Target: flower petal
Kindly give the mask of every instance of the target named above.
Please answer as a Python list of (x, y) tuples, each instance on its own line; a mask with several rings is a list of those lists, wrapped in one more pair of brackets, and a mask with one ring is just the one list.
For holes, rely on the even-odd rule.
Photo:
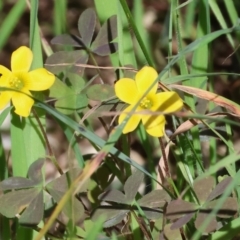
[[(157, 79), (158, 75), (158, 74), (155, 69), (151, 67), (145, 66), (137, 73), (135, 79), (138, 90), (140, 93), (144, 94), (154, 82)], [(149, 92), (150, 93), (156, 93), (158, 85), (158, 82), (156, 82)]]
[(31, 50), (27, 47), (24, 46), (20, 47), (17, 50), (12, 53), (11, 62), (11, 66), (12, 72), (28, 72), (31, 66), (31, 65), (33, 58), (33, 54)]
[(48, 89), (52, 86), (55, 80), (55, 76), (51, 73), (47, 71), (47, 70), (43, 68), (39, 68), (39, 69), (34, 70), (26, 74), (23, 74), (24, 85), (27, 89), (35, 91), (40, 91)]
[(146, 128), (147, 133), (152, 136), (156, 137), (160, 137), (164, 136), (165, 123), (165, 119), (163, 116), (164, 120), (164, 121), (152, 128)]
[(1, 92), (0, 95), (0, 109), (3, 109), (10, 101), (12, 96), (11, 92), (7, 91), (5, 92)]
[[(34, 101), (31, 97), (27, 96), (29, 95), (31, 96), (30, 92), (29, 92), (26, 90), (25, 89), (26, 94), (21, 93), (17, 92), (15, 92), (12, 98), (12, 102), (15, 108), (15, 113), (19, 115), (24, 117), (28, 117), (31, 111), (31, 109), (34, 103)], [(26, 95), (27, 93), (28, 95)]]
[(164, 113), (170, 113), (178, 111), (183, 107), (183, 102), (182, 100), (176, 92), (164, 92), (156, 94), (156, 105), (158, 105), (156, 111), (160, 111)]
[(129, 78), (121, 78), (115, 85), (115, 92), (117, 97), (124, 102), (129, 103), (127, 104), (132, 104), (137, 101), (136, 100), (138, 96), (138, 90), (135, 81)]
[(165, 119), (164, 115), (159, 114), (157, 115), (153, 114), (155, 113), (153, 112), (152, 116), (151, 113), (147, 114), (147, 111), (145, 115), (143, 113), (142, 118), (143, 125), (144, 125), (146, 129), (149, 129), (154, 127), (160, 124), (165, 124)]
[(10, 87), (9, 84), (9, 80), (12, 76), (12, 72), (8, 69), (5, 67), (1, 65), (0, 66), (0, 87)]
[[(138, 125), (141, 119), (141, 115), (135, 114), (133, 114), (129, 119), (123, 130), (123, 133), (126, 134), (126, 133), (134, 131)], [(131, 111), (134, 106), (135, 105), (131, 105), (127, 107), (124, 111), (124, 113), (123, 113), (119, 116), (119, 120), (118, 121), (120, 125), (123, 122), (127, 115), (126, 113), (131, 112)], [(138, 111), (137, 109), (136, 111)]]

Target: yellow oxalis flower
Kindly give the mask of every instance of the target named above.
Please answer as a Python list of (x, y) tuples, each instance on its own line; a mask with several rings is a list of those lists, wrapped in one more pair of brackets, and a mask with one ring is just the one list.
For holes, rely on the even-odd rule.
[[(156, 137), (160, 137), (164, 135), (165, 118), (163, 114), (175, 112), (181, 109), (183, 105), (183, 102), (176, 92), (165, 92), (157, 93), (158, 82), (151, 89), (145, 97), (143, 98), (133, 114), (132, 114), (124, 128), (123, 133), (127, 133), (135, 130), (141, 120), (147, 132), (151, 135)], [(130, 104), (119, 117), (119, 124), (123, 122), (127, 115), (133, 108), (157, 78), (158, 74), (152, 67), (145, 66), (136, 75), (135, 80), (128, 78), (123, 78), (118, 81), (115, 85), (115, 92), (117, 97), (124, 102)], [(156, 114), (156, 112), (161, 112), (160, 114)]]
[(19, 115), (24, 117), (28, 117), (30, 113), (32, 107), (35, 101), (32, 99), (30, 91), (42, 91), (50, 88), (53, 84), (55, 80), (55, 76), (43, 68), (39, 68), (35, 70), (29, 72), (33, 58), (33, 53), (28, 47), (22, 46), (12, 53), (11, 62), (11, 71), (4, 66), (0, 65), (0, 88), (6, 88), (6, 90), (1, 90), (0, 95), (0, 109), (3, 109), (12, 99), (12, 103), (15, 108), (15, 113)]

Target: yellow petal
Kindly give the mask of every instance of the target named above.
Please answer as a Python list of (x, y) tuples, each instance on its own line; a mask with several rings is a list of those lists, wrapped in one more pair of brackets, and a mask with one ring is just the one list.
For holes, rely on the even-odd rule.
[[(31, 97), (27, 96), (30, 95), (31, 96), (30, 92), (27, 92), (26, 90), (26, 94), (21, 93), (17, 92), (14, 92), (14, 94), (12, 98), (12, 102), (14, 107), (15, 107), (15, 113), (23, 117), (28, 117), (31, 111), (31, 109), (34, 103), (34, 101)], [(28, 95), (26, 95), (27, 93)]]
[(1, 65), (0, 66), (0, 87), (9, 87), (9, 80), (12, 76), (13, 75), (11, 71), (5, 67)]
[(0, 95), (0, 109), (3, 109), (10, 101), (12, 96), (11, 92), (7, 91), (5, 92), (1, 92)]
[(26, 74), (24, 74), (22, 75), (24, 83), (24, 86), (28, 89), (34, 91), (40, 91), (48, 89), (52, 86), (55, 80), (55, 76), (51, 73), (47, 71), (47, 70), (43, 68), (39, 68), (39, 69), (34, 70)]
[(153, 114), (155, 113), (153, 111), (151, 116), (151, 113), (143, 115), (142, 116), (142, 120), (143, 124), (147, 130), (148, 129), (149, 129), (154, 127), (160, 124), (165, 124), (165, 119), (164, 115), (159, 114), (157, 115)]
[(11, 62), (11, 66), (12, 72), (28, 72), (31, 66), (31, 65), (33, 58), (33, 54), (31, 50), (27, 47), (24, 46), (20, 47), (17, 50), (12, 53)]
[(159, 104), (158, 109), (158, 111), (160, 111), (164, 113), (172, 113), (180, 110), (183, 106), (183, 102), (182, 100), (176, 92), (164, 92), (156, 94), (157, 100), (155, 101), (159, 102), (156, 104)]
[(120, 100), (129, 104), (132, 104), (137, 101), (136, 100), (138, 95), (138, 92), (137, 87), (135, 81), (129, 78), (121, 78), (115, 85), (115, 91), (116, 95)]
[(152, 136), (156, 137), (160, 137), (164, 136), (165, 122), (165, 121), (164, 119), (164, 123), (161, 123), (156, 126), (152, 128), (146, 128), (147, 133)]
[[(136, 114), (133, 114), (129, 119), (123, 130), (123, 133), (126, 134), (126, 133), (134, 131), (137, 127), (141, 119), (140, 115)], [(131, 112), (131, 111), (133, 107), (133, 105), (131, 105), (127, 107), (124, 111), (124, 113), (123, 113), (119, 116), (119, 120), (118, 121), (120, 125), (124, 120), (128, 114), (125, 113)]]
[[(137, 73), (135, 79), (138, 90), (141, 94), (145, 93), (154, 82), (157, 79), (158, 75), (158, 74), (155, 69), (151, 67), (145, 66)], [(157, 81), (151, 89), (149, 93), (156, 93), (157, 89), (158, 83)]]

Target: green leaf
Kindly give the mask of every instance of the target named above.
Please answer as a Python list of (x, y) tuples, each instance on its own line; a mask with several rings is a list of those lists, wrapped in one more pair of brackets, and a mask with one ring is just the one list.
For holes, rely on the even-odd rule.
[(45, 159), (39, 159), (32, 163), (32, 164), (29, 168), (28, 172), (28, 176), (31, 180), (37, 184), (41, 183), (43, 180), (42, 168), (45, 162)]
[(76, 93), (80, 93), (82, 89), (83, 89), (85, 85), (85, 81), (82, 77), (77, 74), (69, 72), (67, 72), (65, 81), (68, 86)]
[(182, 237), (179, 230), (178, 229), (172, 230), (171, 228), (171, 224), (166, 224), (164, 227), (164, 236), (166, 240), (182, 240)]
[(78, 21), (78, 29), (84, 43), (87, 48), (90, 46), (95, 28), (96, 24), (96, 15), (94, 10), (90, 8), (88, 9), (86, 9), (81, 15)]
[(88, 98), (92, 100), (99, 101), (103, 101), (107, 100), (115, 95), (114, 87), (107, 84), (94, 84), (88, 88), (86, 93)]
[(22, 177), (11, 177), (4, 180), (0, 183), (0, 188), (2, 191), (9, 190), (13, 190), (25, 188), (30, 188), (36, 186), (36, 183), (33, 181), (29, 179)]

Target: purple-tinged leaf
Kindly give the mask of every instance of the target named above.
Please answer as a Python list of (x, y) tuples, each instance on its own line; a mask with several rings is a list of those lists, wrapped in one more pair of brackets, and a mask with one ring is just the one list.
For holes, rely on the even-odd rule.
[(29, 179), (22, 177), (11, 177), (4, 180), (0, 183), (0, 190), (4, 191), (7, 190), (13, 190), (26, 188), (30, 188), (36, 186), (36, 183), (33, 181)]
[(107, 43), (105, 44), (104, 44), (93, 49), (92, 52), (100, 56), (106, 56), (111, 54), (112, 53), (116, 52), (118, 49), (118, 43)]
[(142, 209), (147, 219), (151, 219), (154, 220), (158, 219), (163, 216), (163, 211), (160, 209), (158, 209), (148, 208), (145, 207), (143, 208)]
[(37, 225), (43, 218), (44, 207), (43, 198), (43, 191), (41, 191), (37, 196), (30, 204), (26, 210), (24, 211), (19, 220), (20, 223), (22, 224), (33, 225)]
[(32, 188), (30, 189), (24, 189), (7, 193), (1, 196), (0, 199), (0, 213), (5, 216), (9, 218), (12, 218), (16, 216), (16, 214), (18, 214), (22, 212), (25, 208), (29, 206), (31, 202), (35, 199), (41, 190), (40, 188)]
[[(232, 197), (227, 197), (220, 209), (218, 210), (217, 215), (220, 218), (228, 218), (232, 217), (237, 213), (238, 209), (238, 204), (237, 199)], [(207, 211), (208, 213), (211, 212), (216, 205), (219, 200), (213, 200), (215, 201), (208, 202), (201, 211)]]
[(215, 184), (215, 181), (213, 177), (211, 176), (209, 176), (204, 178), (195, 180), (193, 186), (195, 192), (197, 196), (200, 203), (204, 203), (211, 192)]
[(173, 230), (174, 229), (178, 229), (182, 227), (191, 220), (195, 213), (196, 212), (192, 212), (192, 213), (187, 214), (177, 220), (171, 225), (171, 229)]
[(55, 37), (51, 40), (51, 44), (62, 45), (66, 45), (76, 47), (80, 47), (85, 48), (85, 46), (82, 39), (79, 37), (74, 35), (62, 34), (64, 35), (60, 35)]
[(45, 162), (45, 159), (39, 159), (34, 162), (33, 162), (29, 168), (28, 173), (28, 177), (36, 183), (38, 184), (42, 182), (43, 181), (43, 177), (42, 168)]
[(97, 101), (104, 101), (109, 99), (115, 95), (114, 87), (107, 84), (95, 84), (89, 87), (88, 88), (86, 94), (89, 99)]
[(231, 177), (227, 177), (225, 178), (218, 184), (217, 185), (207, 198), (207, 201), (210, 201), (216, 198), (222, 194), (226, 189), (231, 182), (232, 182), (232, 178)]
[(117, 190), (110, 190), (110, 191), (102, 193), (103, 194), (99, 195), (98, 199), (104, 201), (114, 202), (123, 204), (126, 203), (127, 203), (125, 195), (121, 192)]
[(124, 188), (125, 195), (128, 202), (129, 203), (130, 203), (134, 200), (140, 186), (143, 183), (144, 175), (143, 173), (139, 171), (135, 171), (127, 180), (125, 183)]
[[(115, 225), (116, 225), (121, 222), (129, 211), (130, 210), (112, 209), (103, 208), (99, 208), (97, 209), (96, 209), (92, 216), (92, 221), (96, 221), (100, 218), (98, 217), (104, 217), (106, 220), (103, 225), (106, 228), (111, 227)], [(102, 205), (101, 207), (103, 207)]]
[(212, 217), (211, 221), (209, 222), (204, 231), (204, 233), (209, 233), (217, 229), (217, 222), (215, 217), (213, 216), (209, 216), (209, 213), (205, 213), (199, 212), (195, 221), (195, 226), (197, 229), (201, 229), (200, 228), (204, 223), (207, 218)]
[[(110, 45), (110, 44), (117, 36), (117, 18), (116, 16), (112, 16), (104, 23), (99, 32), (96, 38), (93, 43), (92, 42), (91, 48), (93, 52), (102, 56), (108, 55), (108, 54), (112, 53), (117, 50), (117, 45)], [(111, 46), (101, 48), (100, 47), (105, 45), (109, 45)]]
[(160, 208), (164, 206), (170, 199), (170, 197), (167, 192), (161, 189), (157, 190), (154, 190), (149, 193), (145, 195), (139, 200), (138, 199), (138, 204), (142, 207), (156, 208)]
[(194, 213), (198, 210), (198, 206), (196, 204), (179, 199), (178, 200), (174, 200), (169, 203), (167, 207), (166, 213), (166, 217), (171, 220), (174, 220), (179, 218), (185, 215), (186, 214)]
[(74, 67), (75, 71), (76, 72), (80, 74), (82, 73), (85, 66), (83, 66), (87, 63), (88, 59), (88, 55), (85, 50), (77, 50), (75, 51), (70, 52), (64, 51), (60, 51), (53, 54), (47, 58), (45, 65), (46, 69), (55, 74), (58, 74)]
[(166, 224), (164, 227), (164, 240), (182, 240), (182, 237), (180, 231), (177, 229), (172, 230), (171, 228), (171, 224)]
[(85, 46), (89, 47), (91, 43), (92, 39), (96, 24), (96, 15), (94, 10), (90, 8), (88, 9), (86, 9), (81, 15), (78, 21), (78, 29), (82, 38), (83, 42), (84, 42)]

